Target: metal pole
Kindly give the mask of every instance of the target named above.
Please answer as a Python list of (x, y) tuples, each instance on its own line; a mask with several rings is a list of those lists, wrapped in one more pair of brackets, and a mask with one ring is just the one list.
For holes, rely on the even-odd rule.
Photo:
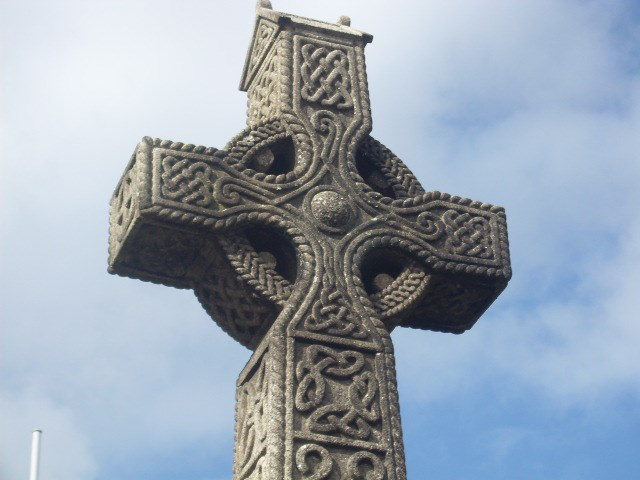
[(29, 480), (38, 480), (39, 472), (40, 443), (42, 432), (41, 430), (34, 430), (32, 436), (32, 445), (31, 456), (30, 473)]

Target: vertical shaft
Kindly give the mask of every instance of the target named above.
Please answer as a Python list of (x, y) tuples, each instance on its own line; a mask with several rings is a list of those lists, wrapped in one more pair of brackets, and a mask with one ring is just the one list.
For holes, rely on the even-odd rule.
[(32, 447), (31, 454), (30, 471), (29, 480), (38, 480), (39, 472), (40, 446), (42, 431), (38, 429), (33, 431), (32, 436)]

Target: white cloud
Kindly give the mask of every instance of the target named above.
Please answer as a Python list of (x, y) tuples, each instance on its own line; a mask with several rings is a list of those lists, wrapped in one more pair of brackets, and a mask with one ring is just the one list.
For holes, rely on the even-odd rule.
[[(507, 207), (515, 277), (499, 301), (471, 332), (459, 337), (403, 332), (396, 332), (402, 393), (426, 402), (472, 391), (504, 374), (558, 404), (587, 406), (625, 391), (640, 392), (637, 347), (640, 335), (633, 313), (638, 310), (635, 292), (640, 286), (637, 236), (640, 170), (637, 154), (640, 149), (640, 76), (629, 69), (627, 42), (634, 32), (617, 29), (625, 13), (623, 4), (564, 2), (449, 2), (435, 5), (439, 13), (420, 19), (426, 22), (424, 29), (412, 28), (419, 63), (403, 62), (401, 75), (420, 80), (415, 88), (409, 83), (406, 91), (383, 87), (382, 103), (393, 103), (399, 111), (409, 104), (412, 118), (422, 118), (425, 122), (407, 123), (404, 137), (394, 141), (391, 119), (382, 126), (391, 140), (380, 139), (404, 157), (427, 187), (497, 203)], [(396, 77), (388, 75), (381, 79), (392, 85)], [(390, 50), (399, 51), (406, 35)], [(409, 100), (424, 93), (420, 103)]]

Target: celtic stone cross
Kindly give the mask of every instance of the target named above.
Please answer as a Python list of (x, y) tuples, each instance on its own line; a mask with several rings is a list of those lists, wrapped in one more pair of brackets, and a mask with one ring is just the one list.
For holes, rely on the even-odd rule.
[(397, 326), (458, 333), (470, 328), (508, 283), (510, 272), (505, 216), (501, 207), (433, 191), (427, 193), (400, 159), (370, 135), (371, 119), (363, 48), (373, 37), (351, 28), (347, 17), (331, 24), (275, 12), (265, 0), (258, 4), (255, 28), (240, 87), (248, 93), (248, 127), (229, 142), (224, 150), (149, 138), (140, 142), (112, 198), (110, 222), (110, 272), (176, 287), (193, 289), (206, 311), (228, 334), (254, 352), (237, 381), (234, 479), (336, 479), (401, 480), (406, 478), (391, 332)]

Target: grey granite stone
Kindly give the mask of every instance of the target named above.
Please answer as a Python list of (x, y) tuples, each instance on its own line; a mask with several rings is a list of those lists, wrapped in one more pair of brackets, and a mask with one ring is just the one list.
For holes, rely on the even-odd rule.
[(426, 192), (402, 161), (370, 135), (371, 119), (363, 48), (373, 37), (351, 28), (348, 16), (332, 24), (272, 11), (269, 1), (258, 3), (255, 28), (240, 85), (249, 94), (248, 126), (222, 150), (145, 137), (136, 149), (111, 201), (109, 272), (180, 288), (191, 288), (208, 313), (228, 334), (254, 352), (237, 383), (234, 479), (406, 479), (391, 332), (397, 326), (460, 333), (470, 328), (505, 287), (511, 275), (504, 209), (440, 192)]

